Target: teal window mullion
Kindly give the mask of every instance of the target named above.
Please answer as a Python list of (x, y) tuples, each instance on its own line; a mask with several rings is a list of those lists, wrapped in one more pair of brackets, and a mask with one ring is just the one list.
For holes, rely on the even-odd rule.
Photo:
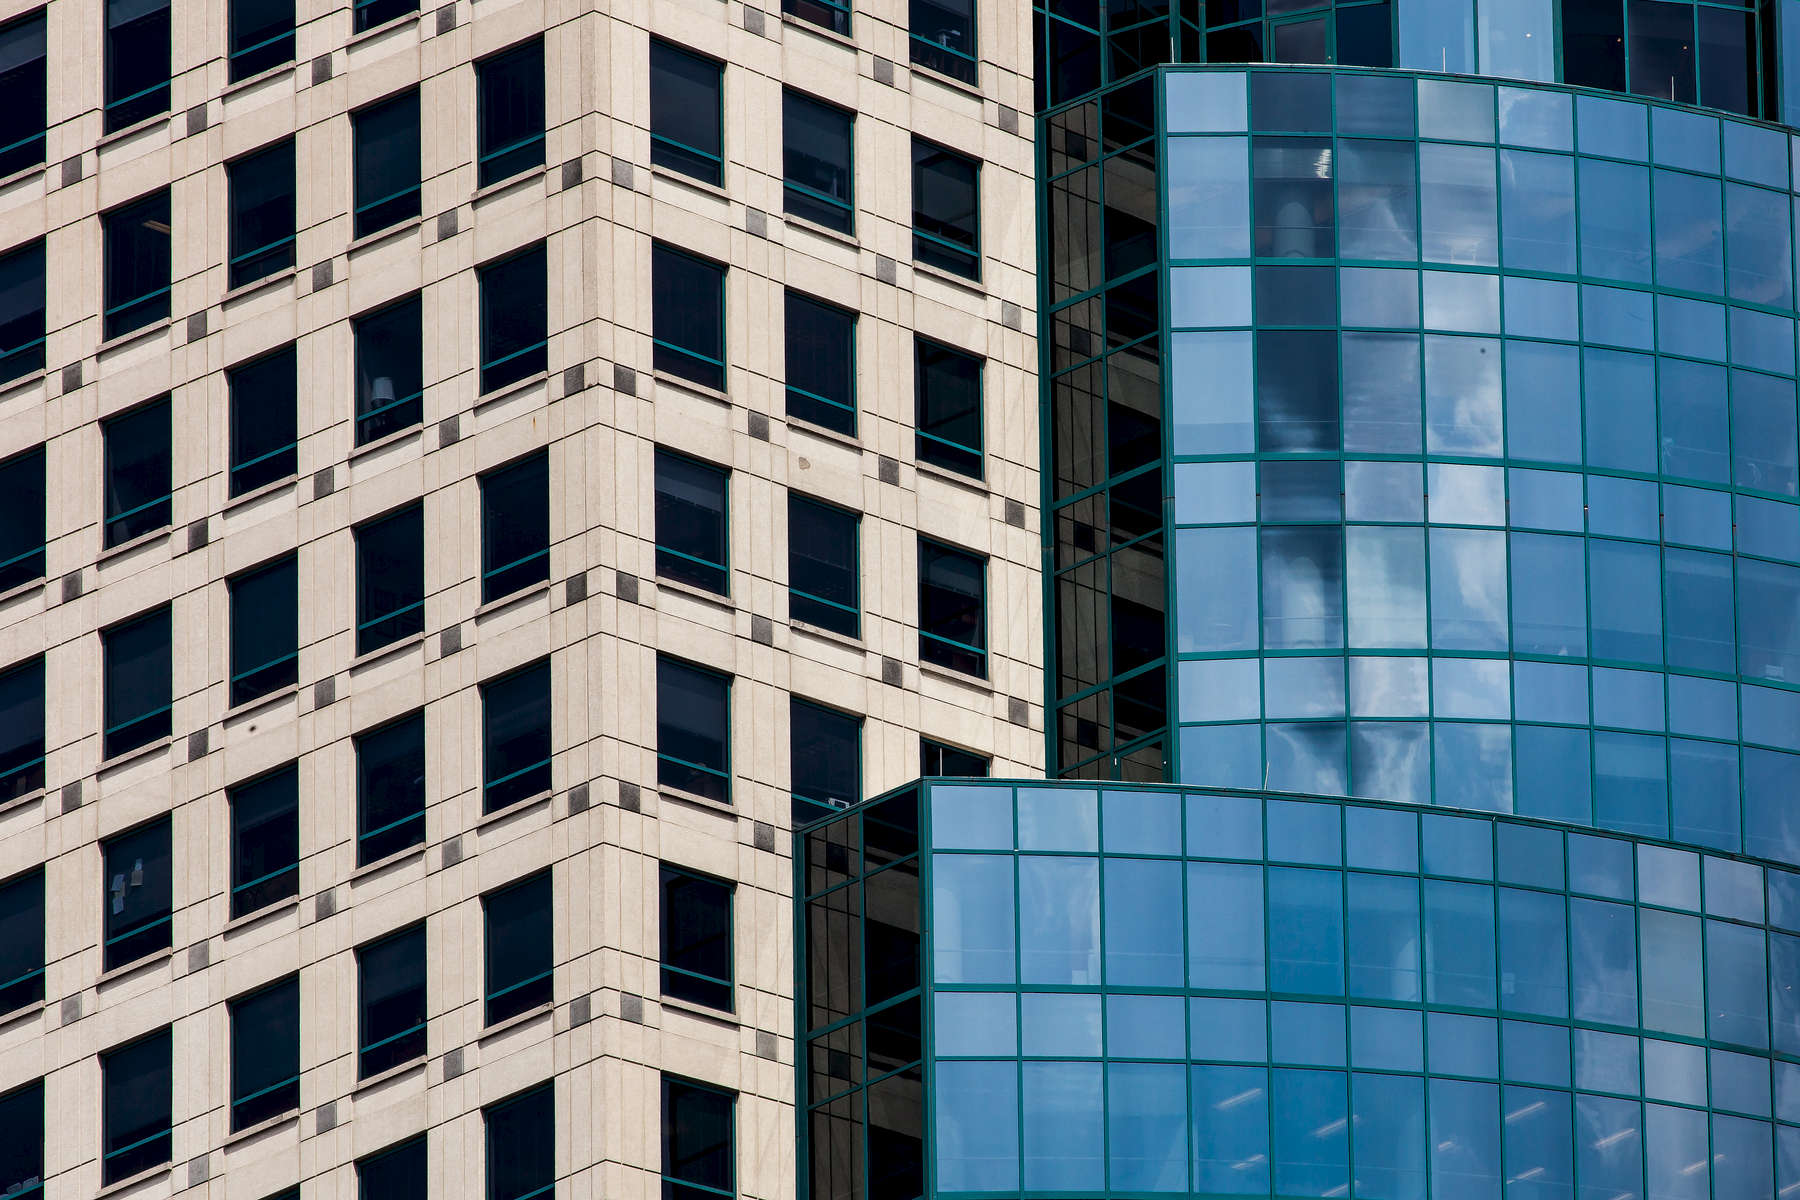
[(263, 1088), (257, 1091), (241, 1097), (234, 1097), (232, 1104), (234, 1108), (250, 1102), (281, 1089), (298, 1083), (301, 1077), (297, 1074), (289, 1078)]
[(551, 758), (545, 758), (497, 778), (484, 781), (484, 789), (493, 789), (513, 780), (550, 764)]
[(518, 140), (510, 144), (487, 152), (479, 157), (479, 162), (486, 162), (501, 157), (516, 150), (544, 142), (544, 134), (540, 132)]
[(400, 608), (359, 623), (357, 627), (360, 631), (381, 623), (404, 615), (412, 611), (423, 607), (423, 601), (417, 601)]
[(107, 1152), (103, 1157), (110, 1159), (117, 1157), (171, 1135), (171, 1128), (165, 1127), (157, 1132), (123, 1147)]
[(722, 156), (695, 148), (677, 139), (658, 133), (652, 132), (651, 137), (653, 143), (660, 143), (674, 148), (712, 163), (723, 164)]
[(104, 944), (110, 946), (118, 943), (172, 921), (172, 915), (166, 914), (162, 916), (140, 924), (119, 934), (107, 939)]
[(165, 704), (156, 708), (131, 717), (104, 730), (107, 735), (111, 735), (141, 722), (169, 713), (172, 709), (172, 704)]
[[(420, 184), (414, 184), (382, 197), (356, 206), (355, 213), (362, 213), (405, 196), (420, 192)], [(359, 0), (359, 7), (367, 7), (367, 3), (375, 3), (381, 0)]]
[(270, 451), (239, 463), (233, 464), (231, 469), (234, 473), (260, 464), (292, 450), (297, 446), (297, 442), (290, 442), (282, 446)]
[(105, 310), (105, 315), (110, 316), (124, 310), (168, 294), (171, 290), (171, 286), (165, 285), (135, 297), (124, 301)]
[(232, 890), (233, 894), (248, 890), (288, 873), (298, 871), (298, 861), (278, 868), (259, 877), (234, 886)]
[(22, 562), (35, 555), (44, 554), (47, 545), (40, 545), (5, 560), (0, 560), (0, 570)]
[(295, 35), (295, 31), (291, 28), (249, 46), (242, 47), (231, 52), (229, 57), (235, 59), (245, 56), (285, 39), (292, 39)]
[(420, 399), (424, 393), (420, 390), (377, 407), (358, 414), (356, 418), (357, 422), (366, 422), (393, 409)]
[(728, 770), (723, 770), (687, 760), (674, 755), (659, 751), (658, 757), (684, 767), (729, 780), (729, 774)]
[(170, 83), (167, 79), (127, 96), (108, 101), (105, 107), (111, 109), (120, 107), (159, 91), (169, 89)]
[(359, 841), (369, 839), (397, 828), (409, 822), (423, 820), (426, 815), (424, 809), (419, 810), (377, 828), (359, 833)]
[(546, 347), (548, 339), (543, 339), (497, 358), (482, 363), (480, 368), (484, 371)]
[(229, 261), (234, 264), (260, 256), (282, 246), (292, 244), (295, 240), (295, 235), (288, 235), (251, 250), (232, 256)]
[(359, 1047), (359, 1054), (365, 1054), (397, 1041), (403, 1038), (427, 1029), (427, 1024), (422, 1022), (375, 1042)]
[(297, 659), (297, 650), (279, 656), (269, 661), (233, 674), (231, 678), (232, 682), (237, 682), (268, 669)]
[(488, 993), (484, 998), (488, 1001), (492, 1001), (526, 987), (552, 977), (554, 973), (552, 969), (543, 971), (496, 990)]

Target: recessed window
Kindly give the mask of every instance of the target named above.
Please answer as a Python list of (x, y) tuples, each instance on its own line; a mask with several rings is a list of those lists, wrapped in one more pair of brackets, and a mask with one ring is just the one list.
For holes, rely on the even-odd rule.
[[(47, 45), (45, 12), (44, 8), (0, 26), (0, 178), (45, 162), (45, 134), (47, 127)], [(0, 1176), (0, 1188), (6, 1182)]]
[(666, 1075), (662, 1079), (663, 1200), (714, 1200), (735, 1195), (734, 1107), (736, 1094), (722, 1089)]
[(17, 248), (0, 257), (0, 382), (10, 381), (43, 369), (45, 362), (46, 306), (46, 269), (44, 243), (41, 239)]
[(478, 185), (484, 187), (544, 164), (545, 102), (544, 52), (539, 38), (476, 63), (479, 111), (478, 126)]
[(785, 347), (786, 409), (789, 416), (854, 437), (856, 430), (855, 375), (855, 313), (791, 290), (785, 292)]
[(860, 801), (862, 718), (796, 698), (790, 698), (790, 761), (793, 823), (797, 826)]
[(919, 545), (920, 594), (920, 660), (979, 677), (987, 676), (985, 636), (985, 558), (922, 538)]
[(855, 513), (789, 492), (788, 558), (791, 619), (853, 637), (860, 635), (860, 613), (859, 516)]
[(231, 1034), (231, 1128), (235, 1132), (298, 1109), (300, 1086), (300, 987), (297, 974), (229, 1002)]
[(912, 62), (971, 85), (977, 84), (978, 74), (975, 10), (975, 0), (911, 0), (909, 25)]
[(784, 212), (844, 233), (850, 233), (854, 227), (853, 146), (854, 116), (850, 111), (788, 89), (783, 95), (784, 137)]
[[(38, 869), (0, 883), (0, 1014), (8, 1014), (44, 1000), (45, 935), (46, 912), (43, 869)], [(4, 1172), (0, 1170), (0, 1183), (5, 1183)], [(0, 1150), (0, 1162), (5, 1151)]]
[(730, 803), (730, 677), (674, 659), (659, 656), (657, 682), (658, 784)]
[(296, 683), (298, 676), (298, 575), (296, 555), (290, 555), (228, 579), (231, 617), (231, 657), (230, 702), (234, 707)]
[(547, 256), (543, 242), (503, 260), (483, 267), (478, 271), (481, 313), (481, 392), (489, 393), (547, 370)]
[(357, 949), (360, 1006), (359, 1015), (359, 1077), (365, 1079), (426, 1055), (427, 993), (426, 925), (422, 923)]
[(426, 1134), (422, 1134), (358, 1160), (355, 1165), (358, 1182), (358, 1200), (428, 1200), (428, 1163)]
[(914, 260), (973, 280), (980, 277), (978, 165), (977, 160), (915, 137), (913, 145)]
[(171, 405), (167, 395), (160, 399), (102, 422), (105, 463), (104, 544), (108, 549), (167, 526), (171, 523), (172, 457)]
[(368, 865), (425, 841), (425, 723), (422, 710), (356, 737), (358, 825), (358, 866)]
[[(352, 113), (354, 156), (354, 237), (361, 238), (420, 215), (420, 102), (416, 89)], [(417, 7), (407, 0), (375, 0), (375, 4), (403, 3), (407, 12)], [(368, 9), (358, 6), (359, 19)]]
[(297, 474), (297, 355), (293, 344), (227, 371), (231, 428), (230, 496), (237, 497)]
[(987, 778), (990, 773), (990, 757), (921, 737), (920, 746), (920, 776), (946, 778)]
[(45, 686), (44, 661), (41, 656), (0, 670), (0, 804), (30, 794), (44, 787), (45, 731)]
[(291, 764), (274, 772), (228, 789), (231, 826), (231, 915), (235, 919), (298, 895), (299, 826), (298, 813), (298, 768)]
[(552, 1003), (554, 957), (552, 876), (548, 870), (484, 896), (486, 964), (485, 973), (485, 1020), (489, 1026)]
[(291, 138), (227, 164), (230, 205), (229, 287), (240, 287), (295, 265), (295, 147)]
[(171, 610), (166, 606), (101, 632), (104, 663), (104, 758), (113, 758), (169, 735), (172, 727), (172, 639)]
[(105, 81), (105, 133), (120, 130), (170, 110), (171, 36), (169, 0), (106, 0)]
[(353, 322), (356, 360), (356, 394), (355, 441), (360, 446), (422, 422), (423, 364), (421, 298), (417, 294), (358, 318)]
[(39, 1079), (0, 1096), (0, 1129), (8, 1130), (8, 1136), (0, 1141), (0, 1196), (21, 1197), (40, 1195), (44, 1178), (45, 1111), (43, 1081)]
[(724, 266), (689, 254), (660, 243), (652, 244), (652, 314), (655, 369), (716, 390), (725, 389)]
[(39, 447), (0, 462), (0, 594), (43, 578), (45, 573), (46, 497), (45, 451)]
[(111, 340), (170, 317), (171, 255), (171, 209), (169, 193), (166, 189), (102, 215), (104, 251), (104, 337)]
[(655, 461), (655, 526), (658, 575), (723, 595), (729, 593), (728, 532), (728, 471), (659, 448)]
[(228, 50), (230, 81), (235, 83), (294, 60), (295, 0), (229, 0), (229, 27)]
[(482, 512), (482, 599), (485, 604), (548, 580), (550, 568), (549, 464), (547, 451), (541, 451), (511, 464), (491, 471), (479, 478)]
[(357, 654), (366, 654), (424, 631), (424, 551), (422, 506), (417, 503), (364, 524), (354, 530), (357, 566)]
[(419, 7), (418, 0), (355, 0), (353, 7), (354, 32), (360, 33), (418, 11)]
[(845, 36), (849, 36), (852, 12), (850, 4), (839, 0), (783, 0), (782, 13), (822, 27), (832, 32)]
[(487, 1200), (535, 1200), (553, 1193), (556, 1178), (555, 1145), (556, 1141), (554, 1087), (548, 1082), (483, 1109), (487, 1157)]
[(551, 725), (552, 679), (550, 659), (545, 659), (480, 686), (483, 714), (483, 811), (487, 814), (549, 791), (552, 783), (551, 761), (552, 753)]
[(167, 1026), (155, 1033), (100, 1055), (103, 1089), (103, 1185), (109, 1185), (165, 1163), (171, 1160), (172, 1092), (172, 1037)]
[(728, 882), (665, 864), (661, 868), (661, 994), (726, 1012), (733, 1011), (733, 888)]
[(654, 38), (650, 44), (651, 163), (719, 187), (722, 183), (722, 98), (723, 64)]
[(104, 970), (113, 970), (171, 947), (172, 896), (171, 825), (167, 816), (103, 842), (104, 868)]
[(978, 479), (983, 475), (982, 359), (921, 337), (915, 341), (916, 460)]

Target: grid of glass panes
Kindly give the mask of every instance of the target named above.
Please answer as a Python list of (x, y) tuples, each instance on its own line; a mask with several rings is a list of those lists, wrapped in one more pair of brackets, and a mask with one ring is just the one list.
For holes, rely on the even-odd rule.
[(1493, 817), (1204, 791), (1017, 787), (986, 785), (926, 784), (936, 1192), (1352, 1195), (1448, 1200), (1507, 1196), (1764, 1197), (1800, 1178), (1800, 1026), (1792, 983), (1800, 964), (1800, 875), (1673, 847)]
[(1166, 153), (1171, 259), (1170, 292), (1180, 760), (1183, 780), (1495, 808), (1800, 862), (1800, 826), (1784, 789), (1800, 739), (1800, 524), (1788, 139), (1765, 127), (1672, 108), (1544, 89), (1339, 72), (1181, 72), (1165, 77), (1166, 126)]

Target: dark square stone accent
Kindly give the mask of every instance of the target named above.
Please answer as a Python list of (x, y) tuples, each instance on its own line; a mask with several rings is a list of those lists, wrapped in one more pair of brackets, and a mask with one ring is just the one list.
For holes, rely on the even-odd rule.
[(187, 136), (193, 136), (204, 131), (208, 126), (207, 106), (203, 103), (189, 109), (187, 115)]
[(746, 209), (745, 220), (745, 227), (747, 232), (754, 236), (767, 238), (768, 221), (767, 215), (759, 209), (751, 207)]
[(206, 336), (208, 329), (208, 320), (206, 311), (203, 310), (190, 315), (187, 320), (187, 329), (186, 340), (190, 343), (200, 340)]
[(895, 260), (884, 255), (878, 255), (876, 263), (876, 277), (880, 283), (897, 284), (897, 264)]
[(896, 658), (884, 656), (882, 663), (882, 681), (885, 685), (898, 687), (903, 685), (904, 680), (902, 663)]
[(577, 187), (583, 180), (583, 164), (581, 159), (577, 157), (562, 164), (561, 173), (561, 188), (565, 190)]
[(204, 757), (209, 751), (209, 731), (203, 728), (190, 734), (188, 741), (188, 761), (192, 762)]
[(448, 1081), (457, 1077), (464, 1073), (464, 1052), (462, 1047), (456, 1047), (447, 1052), (443, 1059), (444, 1069), (444, 1079)]
[(61, 376), (61, 390), (65, 394), (75, 391), (82, 386), (82, 366), (80, 362), (75, 362), (64, 367)]
[(61, 808), (64, 813), (72, 812), (80, 807), (82, 803), (82, 784), (79, 779), (66, 784), (62, 789), (61, 794), (62, 799)]
[(315, 1111), (315, 1132), (321, 1134), (327, 1132), (336, 1127), (337, 1123), (336, 1101), (330, 1101), (320, 1106)]
[(335, 894), (331, 889), (319, 894), (315, 902), (315, 921), (325, 920), (336, 912), (336, 905)]
[(578, 363), (567, 368), (564, 373), (563, 382), (563, 394), (565, 398), (578, 393), (585, 389), (585, 364)]
[(440, 657), (446, 657), (459, 651), (462, 647), (462, 641), (460, 625), (454, 625), (445, 629), (441, 635), (440, 642)]
[(1015, 134), (1019, 132), (1019, 113), (1014, 109), (1006, 105), (1000, 105), (998, 116), (999, 127), (1005, 132)]
[(458, 213), (453, 209), (439, 215), (437, 219), (437, 240), (442, 241), (454, 236), (458, 231)]
[(644, 1018), (643, 999), (635, 994), (622, 993), (620, 997), (620, 1015), (622, 1019), (636, 1023), (642, 1023)]
[(570, 577), (567, 581), (565, 587), (565, 605), (573, 605), (585, 601), (588, 594), (586, 573), (582, 572)]
[(436, 33), (441, 36), (451, 31), (457, 26), (457, 18), (456, 7), (453, 2), (442, 6), (437, 11), (437, 20)]
[(590, 786), (586, 781), (575, 785), (569, 790), (569, 806), (568, 810), (571, 815), (586, 811), (590, 805)]
[(640, 790), (637, 784), (621, 781), (619, 785), (619, 805), (623, 810), (635, 812), (641, 811)]
[(210, 963), (209, 943), (203, 940), (191, 946), (188, 951), (187, 973), (192, 973), (206, 968)]
[(775, 828), (767, 822), (755, 821), (753, 829), (753, 845), (756, 850), (773, 852), (775, 848)]
[(758, 1030), (755, 1034), (755, 1054), (766, 1060), (775, 1061), (778, 1055), (779, 1043), (777, 1036), (772, 1031)]
[(79, 994), (67, 997), (61, 1002), (59, 1022), (61, 1026), (67, 1026), (74, 1023), (82, 1017), (82, 1002)]
[(65, 187), (70, 186), (80, 181), (83, 177), (83, 160), (79, 154), (64, 161), (61, 166), (61, 186)]
[(895, 70), (893, 62), (877, 55), (874, 60), (873, 67), (873, 76), (877, 82), (891, 86), (895, 84)]
[(453, 837), (444, 843), (442, 851), (441, 868), (447, 868), (462, 862), (463, 856), (460, 837)]
[(440, 449), (455, 443), (460, 437), (459, 417), (454, 415), (443, 420), (439, 425), (439, 445)]
[(612, 161), (611, 168), (611, 176), (613, 184), (630, 189), (634, 187), (634, 171), (631, 163), (615, 157)]
[(618, 597), (623, 601), (635, 604), (639, 602), (639, 580), (633, 575), (621, 571), (617, 573), (616, 590)]
[(768, 418), (765, 414), (753, 412), (748, 415), (748, 432), (750, 436), (759, 440), (768, 441), (770, 437), (770, 423)]
[(187, 1172), (187, 1187), (191, 1189), (205, 1183), (210, 1176), (209, 1155), (204, 1154), (189, 1161)]
[(636, 372), (632, 369), (621, 364), (614, 364), (614, 381), (613, 386), (615, 391), (628, 395), (636, 395)]
[(62, 579), (61, 599), (65, 603), (70, 602), (80, 597), (83, 590), (82, 574), (79, 569), (65, 575)]
[(591, 996), (585, 994), (574, 999), (570, 1005), (570, 1028), (578, 1027), (587, 1023), (591, 1020), (592, 1006)]
[(316, 292), (328, 287), (333, 283), (333, 265), (330, 259), (315, 265), (313, 269), (311, 289)]
[(331, 54), (325, 54), (315, 58), (312, 63), (312, 85), (316, 86), (330, 80), (333, 72)]
[(314, 711), (330, 706), (334, 702), (336, 697), (334, 676), (327, 676), (316, 683), (314, 689)]
[(1008, 328), (1019, 330), (1022, 325), (1022, 310), (1019, 305), (1011, 302), (1002, 302), (1002, 321)]
[(209, 521), (204, 518), (190, 524), (188, 528), (187, 551), (192, 552), (205, 547), (209, 542)]
[(765, 34), (765, 14), (759, 9), (747, 5), (743, 7), (742, 18), (743, 27), (750, 33), (760, 36)]
[(313, 497), (315, 501), (331, 495), (335, 488), (334, 468), (328, 467), (316, 472), (313, 481)]
[(900, 481), (900, 473), (898, 459), (884, 455), (879, 457), (878, 466), (878, 478), (881, 483), (894, 485), (898, 485)]
[(1015, 697), (1008, 697), (1008, 721), (1016, 725), (1028, 726), (1030, 718), (1030, 707), (1028, 702), (1023, 699)]
[(757, 615), (751, 615), (751, 636), (753, 641), (765, 645), (772, 645), (773, 641), (772, 632), (772, 622), (768, 617)]
[(1024, 528), (1026, 523), (1026, 510), (1023, 502), (1010, 498), (1005, 501), (1005, 520), (1007, 524), (1019, 528)]

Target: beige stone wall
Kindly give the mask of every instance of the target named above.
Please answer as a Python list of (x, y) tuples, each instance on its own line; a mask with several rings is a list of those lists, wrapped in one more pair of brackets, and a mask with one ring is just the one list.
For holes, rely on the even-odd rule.
[[(429, 1126), (433, 1197), (483, 1196), (482, 1104), (555, 1076), (560, 1197), (652, 1197), (659, 1193), (659, 1069), (739, 1088), (739, 1191), (762, 1200), (793, 1193), (788, 693), (865, 714), (863, 789), (869, 796), (916, 775), (919, 733), (995, 756), (995, 773), (1036, 773), (1043, 755), (1031, 162), (1028, 6), (981, 0), (982, 95), (906, 67), (906, 0), (858, 0), (853, 40), (838, 39), (739, 0), (623, 0), (609, 7), (538, 0), (459, 0), (353, 39), (349, 9), (299, 0), (298, 64), (229, 88), (223, 55), (227, 0), (174, 0), (173, 115), (101, 139), (101, 0), (50, 0), (50, 165), (0, 187), (0, 251), (44, 235), (49, 257), (47, 372), (0, 391), (0, 458), (46, 443), (50, 484), (48, 583), (0, 601), (0, 666), (46, 655), (48, 760), (44, 795), (0, 812), (0, 880), (45, 863), (50, 907), (46, 1006), (0, 1024), (0, 1092), (43, 1075), (50, 1113), (46, 1197), (70, 1200), (100, 1191), (99, 1051), (169, 1022), (175, 1027), (174, 1169), (133, 1192), (254, 1200), (303, 1180), (307, 1200), (354, 1197), (353, 1159)], [(657, 1002), (657, 859), (737, 879), (737, 1022)], [(659, 794), (656, 788), (654, 662), (659, 648), (733, 672), (734, 809)], [(355, 945), (424, 917), (431, 946), (429, 1062), (379, 1086), (357, 1089)], [(653, 236), (728, 262), (728, 400), (656, 378), (651, 369), (648, 261)], [(728, 604), (654, 583), (652, 458), (660, 444), (731, 467), (732, 585)], [(557, 894), (555, 1011), (483, 1038), (481, 892), (548, 865)], [(230, 1140), (227, 999), (298, 969), (302, 987), (302, 1115), (248, 1139)], [(355, 869), (353, 733), (423, 704), (429, 733), (427, 848), (367, 873)], [(651, 32), (728, 61), (725, 188), (708, 189), (649, 168), (647, 49)], [(554, 662), (554, 796), (483, 823), (478, 682), (548, 653)], [(167, 810), (174, 816), (174, 954), (113, 979), (101, 979), (102, 838)], [(826, 436), (783, 419), (781, 293), (786, 283), (858, 309), (860, 438)], [(296, 758), (301, 766), (300, 902), (231, 927), (225, 786)], [(787, 622), (786, 489), (862, 510), (864, 635), (859, 643), (798, 630)], [(119, 763), (101, 763), (100, 627), (172, 600), (175, 648), (173, 739)], [(784, 83), (857, 110), (857, 238), (832, 237), (781, 219), (780, 100)], [(478, 472), (548, 445), (553, 503), (550, 587), (484, 610), (479, 603)], [(227, 575), (297, 547), (301, 577), (299, 688), (242, 710), (227, 709)], [(424, 638), (359, 662), (354, 649), (353, 524), (423, 496), (429, 584)], [(426, 383), (424, 428), (352, 453), (350, 317), (423, 288)], [(225, 368), (293, 339), (300, 359), (299, 478), (235, 503), (228, 500)], [(173, 395), (175, 495), (172, 530), (103, 557), (100, 419), (166, 391)], [(476, 265), (542, 238), (549, 244), (549, 373), (477, 405)], [(542, 31), (546, 50), (547, 168), (484, 193), (474, 187), (474, 60)], [(416, 83), (423, 99), (423, 221), (352, 243), (349, 110)], [(299, 164), (297, 271), (238, 293), (226, 293), (226, 160), (292, 134)], [(166, 185), (173, 194), (173, 321), (103, 346), (100, 211)], [(913, 331), (986, 355), (986, 487), (913, 466)], [(982, 157), (983, 281), (975, 287), (911, 266), (910, 130)], [(989, 554), (990, 680), (985, 684), (918, 667), (916, 532)], [(5, 0), (0, 20), (33, 7)]]

